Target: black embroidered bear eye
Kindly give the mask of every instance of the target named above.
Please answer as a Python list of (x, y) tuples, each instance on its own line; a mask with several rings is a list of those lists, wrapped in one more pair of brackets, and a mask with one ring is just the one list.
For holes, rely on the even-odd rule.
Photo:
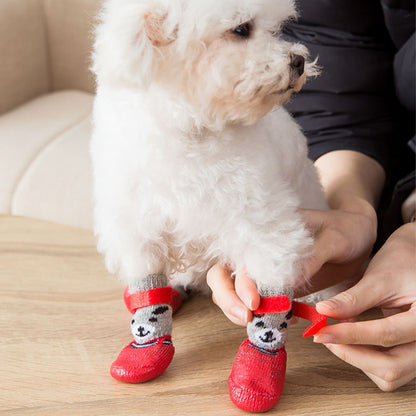
[(156, 315), (162, 314), (162, 313), (166, 312), (169, 308), (166, 306), (161, 306), (157, 308), (152, 312), (152, 313)]
[(250, 36), (252, 28), (252, 25), (248, 22), (247, 22), (240, 25), (234, 29), (233, 28), (232, 33), (238, 36), (243, 38), (247, 38)]
[(256, 323), (255, 326), (258, 327), (264, 328), (264, 326), (265, 326), (263, 321), (260, 321)]
[(135, 322), (134, 318), (133, 320), (132, 318), (131, 324), (133, 325)]
[(150, 319), (149, 317), (149, 322), (158, 322), (157, 318), (155, 317), (151, 317)]
[(288, 323), (284, 322), (280, 325), (280, 329), (282, 329), (287, 328), (287, 324)]

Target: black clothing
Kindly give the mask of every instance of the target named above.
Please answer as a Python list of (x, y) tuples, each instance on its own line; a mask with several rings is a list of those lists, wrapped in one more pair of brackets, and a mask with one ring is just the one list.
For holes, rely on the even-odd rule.
[[(322, 67), (322, 74), (315, 79), (308, 81), (301, 91), (286, 107), (294, 116), (303, 129), (308, 141), (310, 157), (314, 160), (327, 152), (344, 149), (359, 151), (375, 159), (385, 168), (391, 184), (414, 169), (414, 154), (406, 144), (414, 136), (415, 88), (415, 1), (409, 0), (297, 0), (297, 6), (300, 16), (297, 22), (290, 23), (285, 27), (283, 36), (291, 42), (298, 41), (309, 49), (312, 59), (318, 56), (318, 65)], [(410, 182), (414, 190), (414, 175)]]

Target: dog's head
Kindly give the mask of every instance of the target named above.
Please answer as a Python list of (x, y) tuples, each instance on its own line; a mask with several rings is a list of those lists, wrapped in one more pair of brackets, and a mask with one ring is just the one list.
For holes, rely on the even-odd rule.
[(280, 33), (283, 24), (296, 16), (293, 0), (122, 0), (106, 0), (97, 30), (94, 55), (94, 68), (99, 82), (127, 85), (132, 88), (160, 88), (167, 91), (205, 123), (216, 120), (249, 124), (263, 116), (275, 106), (287, 102), (293, 92), (299, 91), (307, 78), (317, 73), (314, 63), (307, 62), (308, 55), (305, 46), (288, 43), (281, 38)]

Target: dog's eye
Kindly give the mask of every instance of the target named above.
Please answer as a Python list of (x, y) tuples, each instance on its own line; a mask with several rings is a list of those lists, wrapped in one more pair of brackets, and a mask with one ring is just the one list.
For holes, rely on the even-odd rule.
[(247, 38), (250, 36), (252, 28), (252, 25), (248, 22), (247, 22), (240, 25), (234, 29), (233, 28), (232, 33), (238, 36), (243, 38)]

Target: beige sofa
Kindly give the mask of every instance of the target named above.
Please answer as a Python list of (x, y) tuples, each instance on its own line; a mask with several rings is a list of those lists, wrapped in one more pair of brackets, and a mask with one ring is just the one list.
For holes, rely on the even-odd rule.
[(0, 0), (0, 214), (8, 214), (26, 216), (88, 228), (92, 226), (91, 199), (91, 177), (88, 144), (91, 132), (91, 113), (94, 89), (94, 79), (89, 70), (94, 19), (101, 0)]

